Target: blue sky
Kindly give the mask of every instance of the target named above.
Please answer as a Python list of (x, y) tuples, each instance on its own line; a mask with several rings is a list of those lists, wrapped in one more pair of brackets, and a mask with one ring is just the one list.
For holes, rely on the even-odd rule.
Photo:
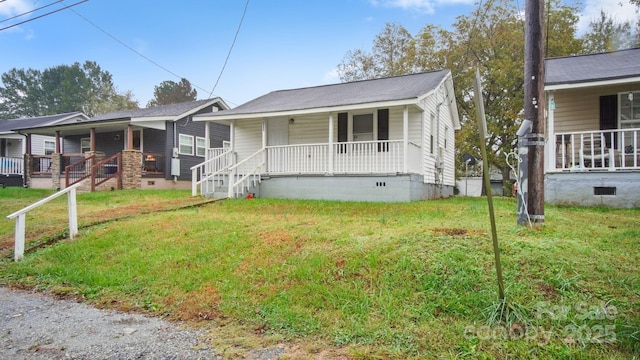
[[(173, 75), (120, 44), (114, 37), (148, 58), (197, 86), (198, 98), (207, 98), (219, 75), (241, 19), (246, 0), (190, 0), (179, 2), (140, 0), (90, 0), (74, 7), (0, 32), (0, 74), (15, 68), (32, 68), (42, 70), (49, 67), (88, 60), (95, 61), (105, 70), (110, 72), (119, 91), (131, 90), (143, 108), (152, 97), (154, 86), (165, 80), (180, 80)], [(415, 34), (428, 23), (449, 27), (458, 15), (469, 15), (474, 9), (474, 0), (250, 0), (244, 20), (226, 67), (213, 95), (220, 96), (233, 107), (274, 90), (311, 86), (339, 82), (335, 70), (349, 49), (370, 49), (373, 40), (387, 22), (397, 22)], [(29, 15), (6, 21), (10, 17), (52, 3), (57, 0), (5, 0), (0, 3), (0, 29), (73, 3), (80, 0), (67, 0)], [(583, 11), (583, 28), (602, 6), (621, 20), (638, 16), (626, 0), (585, 0)], [(103, 29), (108, 35), (86, 21), (83, 17)]]

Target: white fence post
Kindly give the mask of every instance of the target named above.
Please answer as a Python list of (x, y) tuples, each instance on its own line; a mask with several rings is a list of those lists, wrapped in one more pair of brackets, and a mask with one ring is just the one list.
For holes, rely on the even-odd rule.
[(69, 236), (72, 241), (78, 233), (77, 207), (76, 196), (76, 188), (74, 187), (69, 191), (68, 196), (68, 205), (69, 227)]
[(21, 214), (16, 218), (15, 231), (15, 241), (14, 260), (16, 262), (22, 259), (24, 254), (25, 230), (26, 214)]

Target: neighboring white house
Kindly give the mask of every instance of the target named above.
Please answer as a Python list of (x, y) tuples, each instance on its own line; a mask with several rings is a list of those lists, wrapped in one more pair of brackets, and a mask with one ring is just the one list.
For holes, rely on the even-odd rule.
[[(87, 116), (80, 112), (68, 113), (35, 117), (4, 120), (0, 120), (0, 183), (7, 185), (23, 185), (22, 179), (24, 174), (24, 155), (27, 153), (28, 147), (25, 135), (13, 129), (31, 126), (51, 125), (66, 121), (86, 120)], [(30, 149), (32, 155), (42, 156), (37, 165), (45, 167), (51, 162), (45, 157), (54, 153), (55, 149), (55, 137), (39, 135), (34, 135), (30, 137), (31, 144)]]
[(218, 122), (231, 125), (230, 144), (224, 153), (209, 151), (205, 162), (193, 168), (193, 194), (199, 191), (208, 196), (245, 196), (249, 193), (262, 197), (277, 198), (323, 199), (367, 201), (409, 201), (451, 196), (455, 185), (454, 172), (454, 131), (460, 128), (451, 71), (441, 71), (272, 92), (233, 109), (194, 116), (194, 121)]
[(599, 205), (618, 207), (640, 207), (640, 47), (615, 52), (547, 59), (545, 87), (548, 110), (547, 139), (545, 158), (545, 200), (554, 204)]

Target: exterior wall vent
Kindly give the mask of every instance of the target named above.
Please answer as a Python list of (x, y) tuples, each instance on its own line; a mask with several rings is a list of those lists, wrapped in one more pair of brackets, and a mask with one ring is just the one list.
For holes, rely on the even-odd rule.
[(616, 195), (616, 187), (594, 187), (593, 189), (594, 191), (594, 195), (597, 196), (602, 195), (609, 196)]

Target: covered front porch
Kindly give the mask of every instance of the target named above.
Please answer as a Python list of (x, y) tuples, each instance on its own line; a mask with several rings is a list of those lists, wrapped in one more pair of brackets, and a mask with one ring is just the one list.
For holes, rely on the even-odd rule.
[(564, 132), (555, 133), (555, 141), (549, 148), (549, 165), (546, 172), (571, 172), (594, 171), (640, 171), (640, 128), (631, 128), (627, 129), (618, 129)]
[(139, 188), (142, 177), (161, 178), (165, 177), (165, 154), (161, 152), (141, 150), (143, 129), (130, 125), (111, 124), (106, 127), (93, 127), (88, 129), (84, 127), (68, 127), (63, 130), (54, 130), (54, 145), (50, 154), (44, 155), (31, 155), (31, 134), (26, 135), (27, 149), (24, 159), (25, 186), (29, 187), (62, 189), (88, 179), (92, 180), (85, 188), (92, 191), (97, 189), (102, 185), (108, 189)]
[[(384, 176), (403, 174), (420, 175), (423, 182), (423, 161), (421, 113), (406, 106), (388, 109), (365, 109), (355, 113), (295, 114), (287, 118), (243, 119), (230, 121), (230, 143), (226, 149), (211, 149), (207, 151), (206, 161), (192, 168), (192, 192), (194, 196), (200, 193), (209, 197), (212, 193), (224, 194), (229, 197), (241, 197), (254, 192), (264, 179), (304, 176), (308, 181), (311, 177)], [(316, 142), (296, 143), (304, 140), (316, 140)]]

